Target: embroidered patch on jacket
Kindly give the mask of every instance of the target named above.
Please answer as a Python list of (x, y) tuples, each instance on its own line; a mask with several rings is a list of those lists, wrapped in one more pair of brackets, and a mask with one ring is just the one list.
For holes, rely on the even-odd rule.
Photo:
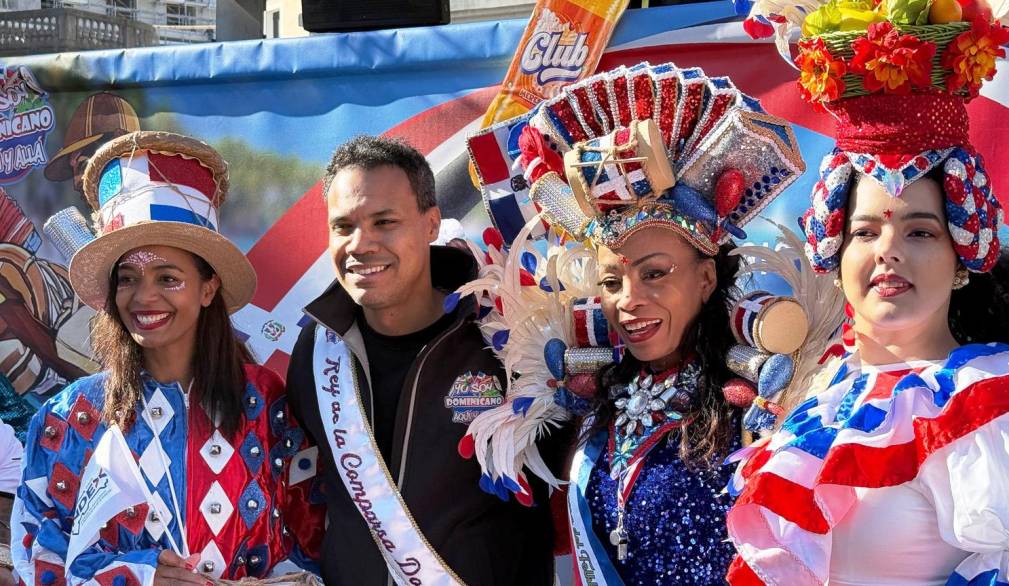
[(445, 407), (453, 410), (453, 422), (460, 423), (470, 423), (479, 413), (503, 404), (504, 400), (501, 385), (496, 377), (482, 372), (475, 373), (471, 371), (457, 377), (445, 399)]

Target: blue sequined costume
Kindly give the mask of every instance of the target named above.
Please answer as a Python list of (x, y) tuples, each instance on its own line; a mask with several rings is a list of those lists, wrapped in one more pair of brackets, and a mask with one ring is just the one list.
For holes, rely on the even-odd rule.
[(625, 513), (625, 524), (629, 537), (628, 559), (620, 561), (608, 537), (617, 522), (616, 482), (609, 474), (612, 452), (604, 449), (591, 473), (586, 492), (592, 516), (593, 530), (604, 545), (608, 556), (626, 585), (679, 586), (722, 584), (735, 550), (727, 541), (725, 515), (731, 504), (731, 498), (722, 492), (731, 475), (731, 468), (721, 467), (707, 471), (689, 470), (679, 456), (679, 437), (674, 430), (647, 454), (640, 474), (630, 494)]

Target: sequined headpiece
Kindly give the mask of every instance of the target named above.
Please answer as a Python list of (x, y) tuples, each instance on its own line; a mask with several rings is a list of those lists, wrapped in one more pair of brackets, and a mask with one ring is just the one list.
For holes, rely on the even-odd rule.
[[(528, 220), (533, 210), (542, 211), (549, 225), (579, 240), (615, 248), (640, 228), (656, 226), (675, 231), (702, 252), (712, 256), (731, 236), (745, 237), (741, 229), (805, 170), (793, 133), (786, 122), (765, 113), (757, 101), (739, 92), (727, 77), (709, 78), (698, 68), (681, 69), (672, 64), (642, 64), (598, 74), (565, 89), (524, 116), (481, 131), (469, 139), (469, 147), (490, 214), (498, 228), (516, 225), (515, 217)], [(498, 181), (503, 164), (513, 161), (521, 167), (520, 185)], [(517, 201), (527, 185), (531, 205)]]
[(998, 228), (1004, 219), (1000, 205), (992, 193), (981, 155), (969, 144), (967, 102), (977, 96), (983, 81), (993, 79), (996, 58), (1006, 56), (1001, 46), (1009, 40), (1009, 30), (1001, 26), (992, 14), (964, 15), (956, 2), (953, 12), (929, 9), (932, 3), (901, 0), (880, 3), (869, 0), (831, 0), (814, 10), (806, 3), (803, 10), (784, 10), (779, 4), (764, 12), (765, 4), (759, 0), (753, 6), (745, 28), (755, 36), (778, 33), (780, 49), (791, 28), (802, 28), (796, 64), (800, 71), (799, 89), (803, 98), (837, 118), (837, 147), (824, 160), (812, 196), (812, 206), (799, 221), (809, 240), (805, 250), (815, 270), (825, 273), (838, 267), (848, 198), (854, 171), (872, 178), (896, 198), (905, 187), (936, 169), (942, 168), (948, 225), (959, 259), (969, 271), (988, 272), (999, 257)]

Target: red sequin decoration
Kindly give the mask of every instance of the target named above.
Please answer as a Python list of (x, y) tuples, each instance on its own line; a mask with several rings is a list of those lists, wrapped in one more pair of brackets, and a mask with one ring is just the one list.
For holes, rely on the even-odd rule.
[(653, 117), (654, 107), (654, 89), (651, 77), (648, 72), (636, 74), (633, 78), (633, 82), (635, 102), (635, 109), (638, 120), (645, 120)]
[(600, 78), (590, 84), (590, 90), (593, 94), (597, 102), (600, 106), (600, 111), (596, 112), (596, 115), (604, 118), (608, 127), (612, 129), (617, 125), (614, 120), (610, 111), (606, 106), (609, 102), (609, 98), (604, 79)]
[[(657, 123), (659, 127), (664, 144), (669, 148), (671, 144), (671, 137), (675, 123), (675, 108), (667, 107), (660, 107)], [(676, 104), (678, 98), (679, 86), (679, 80), (674, 77), (666, 77), (658, 80), (659, 90), (659, 100), (660, 104)]]
[(907, 153), (917, 154), (927, 150), (936, 150), (969, 143), (969, 122), (964, 98), (942, 93), (923, 93), (906, 95), (875, 94), (842, 100), (829, 106), (838, 117), (837, 134), (837, 145), (841, 150), (873, 155)]
[(613, 80), (614, 93), (617, 101), (621, 126), (629, 126), (631, 121), (631, 115), (630, 106), (628, 98), (627, 78), (623, 77), (619, 77)]
[(580, 142), (590, 139), (583, 129), (575, 113), (568, 102), (564, 100), (559, 100), (549, 105), (550, 110), (555, 114), (572, 138), (574, 142)]
[(578, 107), (589, 130), (597, 137), (605, 134), (602, 126), (594, 115), (594, 110), (588, 96), (587, 89), (583, 87), (579, 87), (572, 90), (571, 94), (577, 102)]

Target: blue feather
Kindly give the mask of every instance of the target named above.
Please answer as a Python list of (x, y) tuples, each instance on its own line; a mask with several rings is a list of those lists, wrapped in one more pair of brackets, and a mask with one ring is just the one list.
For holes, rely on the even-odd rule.
[(564, 355), (567, 347), (563, 340), (553, 338), (547, 342), (544, 348), (544, 356), (545, 362), (554, 379), (559, 381), (563, 379), (565, 374)]
[(520, 414), (525, 417), (534, 400), (534, 397), (518, 397), (512, 403), (513, 414)]
[(461, 294), (457, 292), (453, 292), (446, 297), (443, 304), (445, 314), (450, 313), (455, 310), (458, 304), (461, 299)]
[(501, 351), (507, 343), (509, 338), (510, 332), (509, 330), (501, 330), (492, 334), (492, 345), (496, 351)]
[(524, 251), (521, 256), (521, 263), (524, 268), (530, 273), (534, 274), (536, 272), (537, 262), (535, 255), (528, 251)]

